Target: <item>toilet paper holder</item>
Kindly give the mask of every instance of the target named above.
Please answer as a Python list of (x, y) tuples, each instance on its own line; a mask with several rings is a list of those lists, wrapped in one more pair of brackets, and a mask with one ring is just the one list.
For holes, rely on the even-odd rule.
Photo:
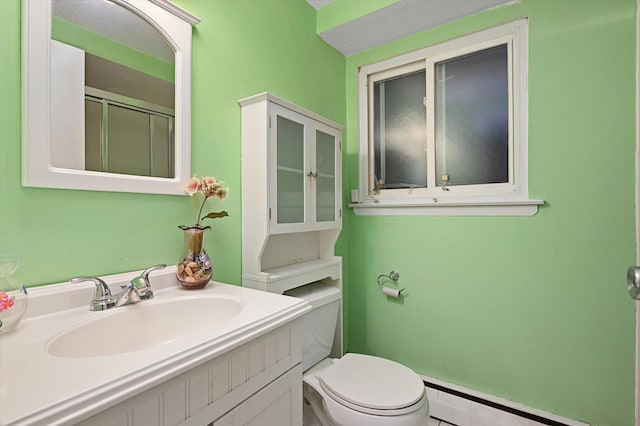
[(381, 279), (384, 278), (394, 282), (394, 283), (398, 281), (400, 275), (397, 271), (393, 270), (388, 274), (383, 274), (379, 275), (377, 279), (377, 283), (379, 287), (385, 295), (396, 298), (400, 297), (405, 289), (404, 288), (400, 289), (389, 287), (384, 286), (381, 282)]

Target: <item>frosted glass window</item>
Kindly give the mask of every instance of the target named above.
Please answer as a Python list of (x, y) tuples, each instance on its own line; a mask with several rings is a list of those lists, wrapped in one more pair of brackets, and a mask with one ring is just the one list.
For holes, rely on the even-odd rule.
[(304, 223), (304, 206), (305, 196), (304, 187), (305, 183), (304, 162), (304, 125), (278, 115), (277, 120), (277, 223)]
[(509, 183), (510, 173), (509, 85), (508, 46), (504, 44), (443, 60), (411, 64), (404, 68), (382, 72), (380, 78), (373, 78), (373, 89), (370, 93), (372, 119), (372, 150), (370, 169), (373, 192), (378, 194), (380, 190), (444, 188), (448, 190), (455, 186)]
[[(358, 71), (359, 155), (357, 203), (362, 204), (398, 207), (394, 210), (385, 210), (391, 214), (442, 214), (431, 208), (438, 204), (452, 209), (439, 209), (446, 214), (459, 206), (471, 204), (485, 205), (490, 199), (493, 207), (504, 203), (528, 199), (528, 107), (527, 84), (528, 54), (528, 21), (523, 19), (506, 24), (479, 31), (360, 67)], [(375, 208), (371, 210), (358, 209), (358, 213), (369, 214), (383, 211)]]
[(316, 132), (316, 165), (317, 169), (316, 186), (316, 221), (321, 222), (334, 221), (336, 208), (335, 203), (336, 182), (335, 167), (336, 160), (335, 156), (336, 151), (335, 147), (336, 143), (335, 137), (318, 130)]
[(465, 185), (509, 182), (509, 112), (507, 46), (503, 45), (440, 62), (435, 65), (436, 92), (435, 107), (435, 126), (436, 182), (437, 186), (450, 185)]
[(374, 181), (379, 188), (396, 188), (423, 187), (427, 185), (426, 126), (426, 116), (423, 101), (426, 89), (425, 70), (414, 73), (376, 82), (374, 86), (374, 97), (373, 101), (374, 111)]

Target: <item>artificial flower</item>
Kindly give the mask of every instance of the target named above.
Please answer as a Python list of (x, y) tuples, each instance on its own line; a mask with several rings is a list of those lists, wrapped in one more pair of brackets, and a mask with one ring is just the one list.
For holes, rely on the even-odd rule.
[(203, 201), (199, 210), (195, 227), (200, 228), (202, 220), (209, 218), (220, 218), (228, 216), (228, 211), (211, 212), (204, 216), (202, 216), (202, 211), (207, 200), (212, 197), (216, 197), (220, 200), (224, 200), (228, 193), (228, 188), (224, 187), (222, 182), (213, 177), (205, 176), (200, 179), (196, 176), (193, 176), (187, 183), (185, 190), (191, 196), (199, 192), (203, 194)]

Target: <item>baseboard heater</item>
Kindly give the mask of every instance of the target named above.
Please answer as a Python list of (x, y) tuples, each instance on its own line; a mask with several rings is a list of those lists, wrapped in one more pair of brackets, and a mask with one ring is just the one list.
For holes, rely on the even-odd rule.
[[(452, 396), (508, 413), (512, 415), (527, 419), (538, 423), (542, 425), (557, 426), (573, 426), (569, 423), (565, 423), (560, 421), (554, 420), (499, 403), (458, 390), (452, 389), (442, 385), (425, 380), (423, 380), (424, 384), (426, 387), (436, 391), (443, 392)], [(456, 421), (453, 419), (439, 418), (436, 412), (434, 417), (447, 422)], [(430, 401), (431, 405), (439, 403), (436, 401)]]

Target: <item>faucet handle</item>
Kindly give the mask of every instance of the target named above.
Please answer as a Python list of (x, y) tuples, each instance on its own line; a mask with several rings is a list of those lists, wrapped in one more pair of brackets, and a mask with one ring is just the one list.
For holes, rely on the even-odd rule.
[(141, 277), (148, 281), (148, 277), (151, 272), (155, 270), (164, 269), (166, 266), (166, 264), (157, 264), (159, 265), (155, 265), (148, 268), (144, 271), (142, 272)]
[(73, 283), (76, 283), (90, 281), (95, 284), (95, 289), (93, 298), (90, 304), (90, 311), (99, 311), (109, 309), (115, 306), (110, 289), (102, 279), (95, 277), (76, 277), (69, 280)]
[(144, 271), (137, 277), (131, 280), (131, 284), (137, 289), (139, 295), (142, 300), (147, 300), (153, 298), (153, 292), (149, 280), (149, 275), (152, 271), (165, 268), (167, 264), (160, 264), (148, 268)]

